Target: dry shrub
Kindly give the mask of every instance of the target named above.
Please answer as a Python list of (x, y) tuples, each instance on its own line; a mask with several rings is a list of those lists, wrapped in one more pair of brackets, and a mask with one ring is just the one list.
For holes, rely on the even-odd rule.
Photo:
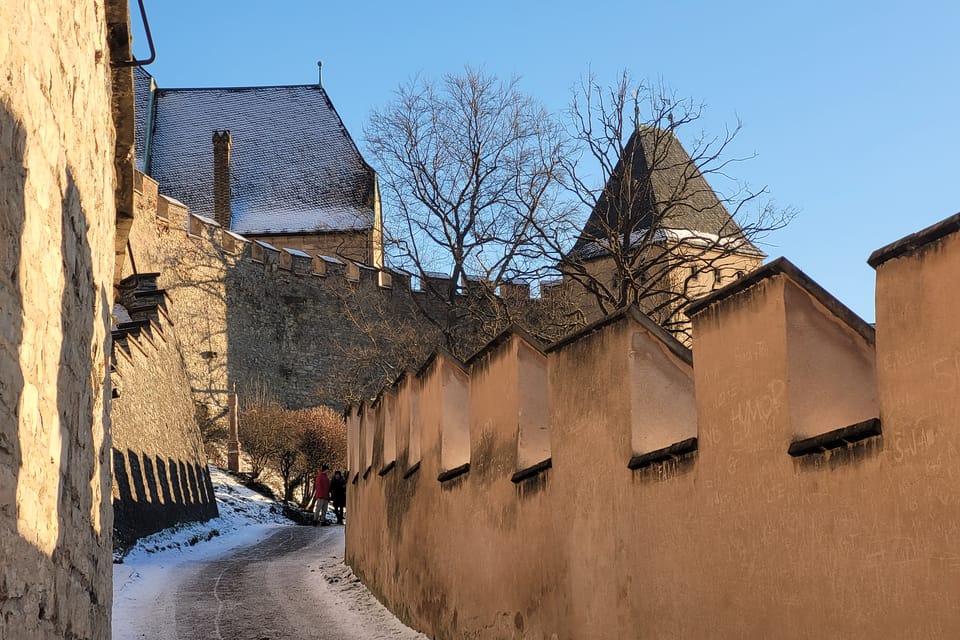
[(268, 400), (261, 403), (252, 403), (241, 413), (240, 432), (242, 447), (249, 459), (252, 479), (256, 479), (266, 470), (274, 472), (281, 478), (283, 499), (290, 502), (298, 486), (302, 489), (300, 503), (306, 507), (312, 496), (314, 474), (325, 464), (334, 469), (346, 467), (346, 425), (341, 415), (329, 407), (323, 406), (294, 410), (284, 408), (274, 401)]

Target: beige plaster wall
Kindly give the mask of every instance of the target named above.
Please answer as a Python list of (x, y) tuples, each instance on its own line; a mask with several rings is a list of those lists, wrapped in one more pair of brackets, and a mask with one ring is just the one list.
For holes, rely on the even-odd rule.
[[(682, 243), (662, 248), (652, 246), (647, 261), (655, 265), (656, 270), (663, 272), (657, 287), (664, 290), (675, 292), (679, 303), (702, 297), (733, 282), (756, 269), (762, 264), (763, 256), (754, 254), (725, 253), (703, 247), (689, 246)], [(575, 301), (575, 306), (583, 312), (586, 321), (597, 321), (603, 314), (595, 297), (567, 275), (564, 279), (565, 292)], [(589, 276), (613, 288), (616, 269), (612, 259), (596, 259), (583, 264)], [(639, 307), (647, 312), (667, 303), (674, 297), (661, 294), (655, 294), (640, 302)], [(681, 317), (671, 329), (678, 336), (689, 329), (689, 324)], [(675, 310), (676, 304), (664, 308), (662, 318), (665, 322)], [(670, 263), (677, 265), (672, 268), (667, 268)], [(683, 337), (685, 343), (690, 341)]]
[[(943, 295), (960, 269), (960, 236), (951, 234), (926, 243), (877, 266), (877, 333), (791, 265), (780, 260), (707, 300), (693, 311), (695, 362), (691, 372), (679, 348), (630, 314), (597, 325), (550, 348), (547, 355), (551, 467), (515, 484), (510, 478), (518, 468), (518, 356), (508, 340), (469, 365), (470, 469), (453, 480), (438, 482), (442, 459), (436, 373), (423, 377), (419, 411), (423, 456), (415, 472), (405, 458), (409, 445), (398, 432), (398, 465), (386, 474), (358, 478), (348, 495), (347, 562), (393, 611), (434, 638), (867, 638), (887, 637), (952, 638), (960, 634), (956, 604), (960, 586), (960, 516), (957, 488), (960, 336), (954, 321), (960, 305)], [(639, 422), (637, 389), (651, 389), (650, 400), (675, 394), (683, 407), (694, 393), (697, 449), (633, 471), (626, 466), (642, 441), (679, 441), (690, 432), (689, 418), (664, 428), (665, 411), (649, 410), (650, 423)], [(839, 429), (879, 416), (883, 433), (854, 442), (831, 441)], [(812, 438), (826, 447), (791, 456), (787, 449)], [(640, 354), (652, 354), (643, 367), (629, 364)]]
[(49, 0), (10, 0), (0, 4), (0, 23), (5, 27), (0, 42), (0, 639), (20, 640), (109, 637), (111, 598), (111, 526), (109, 470), (110, 427), (106, 404), (110, 395), (105, 366), (108, 356), (115, 225), (114, 127), (111, 112), (111, 74), (104, 1), (66, 4)]

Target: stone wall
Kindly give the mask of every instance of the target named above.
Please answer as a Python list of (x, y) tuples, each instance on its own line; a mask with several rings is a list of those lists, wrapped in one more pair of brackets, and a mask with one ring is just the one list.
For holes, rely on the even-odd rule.
[(695, 356), (635, 310), (621, 313), (544, 349), (525, 336), (506, 334), (469, 362), (459, 363), (444, 354), (348, 414), (349, 466), (347, 563), (398, 616), (434, 638), (565, 639), (663, 638), (958, 637), (960, 625), (955, 603), (960, 594), (960, 517), (956, 487), (960, 440), (955, 424), (960, 405), (960, 334), (955, 327), (960, 301), (945, 295), (960, 271), (960, 215), (875, 253), (870, 262), (877, 268), (877, 329), (866, 324), (786, 260), (777, 260), (691, 306)]
[(339, 233), (328, 233), (320, 235), (267, 235), (249, 236), (249, 240), (260, 240), (277, 247), (295, 249), (309, 253), (320, 253), (331, 256), (339, 256), (365, 264), (374, 264), (372, 232), (341, 232)]
[(0, 23), (5, 27), (0, 43), (0, 380), (0, 639), (109, 638), (111, 598), (111, 514), (109, 500), (109, 387), (104, 366), (108, 355), (115, 229), (115, 139), (111, 93), (111, 63), (104, 1), (65, 4), (51, 0), (10, 0), (0, 4)]
[[(398, 335), (428, 344), (428, 352), (438, 335), (417, 310), (416, 304), (431, 304), (426, 293), (411, 289), (408, 277), (358, 262), (256, 241), (225, 231), (214, 221), (191, 214), (185, 206), (158, 193), (158, 184), (147, 176), (138, 175), (135, 192), (137, 215), (130, 232), (132, 260), (127, 262), (123, 277), (138, 273), (158, 273), (158, 284), (170, 297), (169, 313), (177, 328), (196, 401), (209, 405), (212, 417), (226, 417), (228, 395), (235, 387), (242, 397), (264, 388), (291, 409), (326, 404), (343, 407), (347, 381), (359, 378), (379, 349), (402, 348)], [(368, 386), (369, 394), (381, 386), (379, 382)], [(532, 306), (528, 289), (523, 295)]]
[(113, 334), (114, 341), (112, 375), (113, 385), (112, 418), (114, 437), (112, 451), (114, 527), (114, 546), (120, 549), (135, 542), (138, 538), (185, 521), (208, 520), (218, 513), (203, 446), (195, 417), (194, 403), (175, 328), (170, 319), (166, 294), (156, 289), (155, 276), (134, 276), (120, 282), (122, 310), (131, 314), (131, 321), (121, 322)]

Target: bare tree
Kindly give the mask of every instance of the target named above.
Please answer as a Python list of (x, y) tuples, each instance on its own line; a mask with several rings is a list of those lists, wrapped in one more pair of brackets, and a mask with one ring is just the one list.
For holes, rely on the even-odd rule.
[[(633, 83), (625, 71), (613, 87), (602, 87), (591, 74), (578, 86), (569, 113), (569, 132), (577, 152), (564, 158), (564, 184), (579, 209), (591, 212), (584, 226), (572, 226), (573, 218), (563, 218), (554, 226), (537, 225), (546, 255), (552, 255), (567, 284), (582, 292), (585, 304), (592, 301), (597, 314), (605, 314), (634, 303), (664, 327), (686, 338), (690, 326), (681, 310), (690, 301), (758, 266), (764, 256), (755, 243), (790, 221), (794, 211), (778, 208), (766, 198), (766, 189), (754, 190), (730, 177), (731, 166), (745, 159), (730, 156), (730, 146), (740, 129), (740, 122), (717, 137), (690, 131), (703, 114), (703, 104), (678, 96), (659, 84)], [(714, 191), (707, 179), (724, 184), (726, 191)], [(680, 133), (685, 134), (686, 148), (680, 143)], [(570, 237), (577, 237), (570, 250)]]
[(435, 324), (426, 319), (414, 299), (418, 294), (413, 294), (403, 282), (394, 282), (392, 296), (372, 295), (363, 289), (354, 287), (342, 287), (335, 290), (342, 316), (354, 329), (349, 338), (333, 341), (331, 347), (337, 351), (341, 364), (338, 375), (324, 377), (316, 388), (316, 396), (321, 402), (334, 397), (341, 406), (361, 402), (373, 396), (381, 389), (395, 380), (406, 370), (418, 367), (438, 344), (443, 344), (443, 336)]
[(240, 416), (239, 435), (250, 466), (252, 480), (258, 479), (265, 470), (272, 465), (275, 456), (282, 431), (284, 409), (274, 401), (267, 401), (260, 404), (249, 404)]
[(297, 436), (297, 444), (300, 455), (299, 471), (303, 490), (301, 496), (301, 506), (307, 506), (312, 500), (314, 473), (325, 464), (332, 469), (346, 469), (346, 425), (342, 415), (326, 405), (292, 411), (294, 419), (300, 427)]
[(365, 136), (378, 165), (385, 207), (394, 221), (387, 233), (388, 254), (395, 268), (417, 277), (426, 294), (416, 299), (421, 314), (439, 330), (451, 352), (460, 355), (513, 321), (508, 303), (494, 294), (502, 284), (538, 276), (544, 268), (537, 229), (551, 227), (557, 212), (558, 182), (565, 152), (563, 130), (537, 101), (520, 91), (517, 79), (503, 81), (469, 67), (461, 74), (445, 76), (440, 83), (417, 79), (399, 88), (394, 102), (372, 116)]

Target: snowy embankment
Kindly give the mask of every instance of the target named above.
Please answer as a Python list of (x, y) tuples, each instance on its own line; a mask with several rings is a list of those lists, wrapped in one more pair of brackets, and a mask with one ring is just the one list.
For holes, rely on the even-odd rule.
[(181, 566), (214, 558), (237, 548), (261, 541), (280, 527), (292, 525), (291, 521), (283, 516), (279, 503), (247, 488), (218, 468), (209, 466), (220, 516), (205, 522), (187, 524), (167, 529), (141, 539), (125, 554), (115, 554), (113, 577), (114, 594), (113, 611), (114, 638), (131, 637), (124, 632), (135, 619), (141, 617), (143, 603), (163, 603), (166, 599), (166, 593), (176, 582), (174, 575)]
[[(262, 575), (289, 575), (292, 595), (308, 597), (322, 606), (307, 608), (318, 617), (316, 624), (325, 627), (331, 638), (426, 640), (425, 636), (405, 627), (368, 592), (343, 561), (344, 528), (335, 526), (323, 529), (299, 527), (283, 516), (281, 505), (245, 487), (232, 477), (215, 467), (209, 467), (220, 516), (209, 521), (172, 528), (142, 539), (124, 555), (115, 558), (114, 573), (113, 636), (118, 639), (166, 640), (183, 636), (179, 620), (205, 592), (181, 588), (205, 567), (216, 562), (218, 567), (237, 563), (235, 555), (252, 558), (248, 546), (258, 545)], [(263, 553), (271, 553), (271, 544), (291, 539), (304, 540), (304, 533), (311, 542), (310, 551), (302, 555), (278, 553), (273, 567), (264, 564)], [(209, 612), (212, 617), (220, 616), (225, 606), (248, 608), (250, 593), (243, 593), (238, 584), (229, 603), (217, 595), (218, 610)], [(267, 596), (262, 589), (252, 594), (259, 602)], [(305, 619), (307, 637), (315, 637)], [(295, 561), (295, 570), (284, 564)], [(221, 583), (217, 577), (215, 592)]]
[[(283, 515), (280, 504), (244, 486), (237, 480), (218, 468), (210, 465), (209, 469), (219, 512), (219, 517), (204, 522), (190, 523), (164, 530), (141, 539), (125, 553), (115, 552), (114, 563), (131, 564), (142, 564), (152, 556), (168, 561), (179, 556), (160, 552), (181, 551), (184, 561), (196, 561), (213, 550), (219, 553), (239, 545), (251, 543), (263, 537), (280, 525), (293, 524)], [(204, 545), (200, 542), (212, 542), (214, 538), (221, 538), (216, 545)]]

